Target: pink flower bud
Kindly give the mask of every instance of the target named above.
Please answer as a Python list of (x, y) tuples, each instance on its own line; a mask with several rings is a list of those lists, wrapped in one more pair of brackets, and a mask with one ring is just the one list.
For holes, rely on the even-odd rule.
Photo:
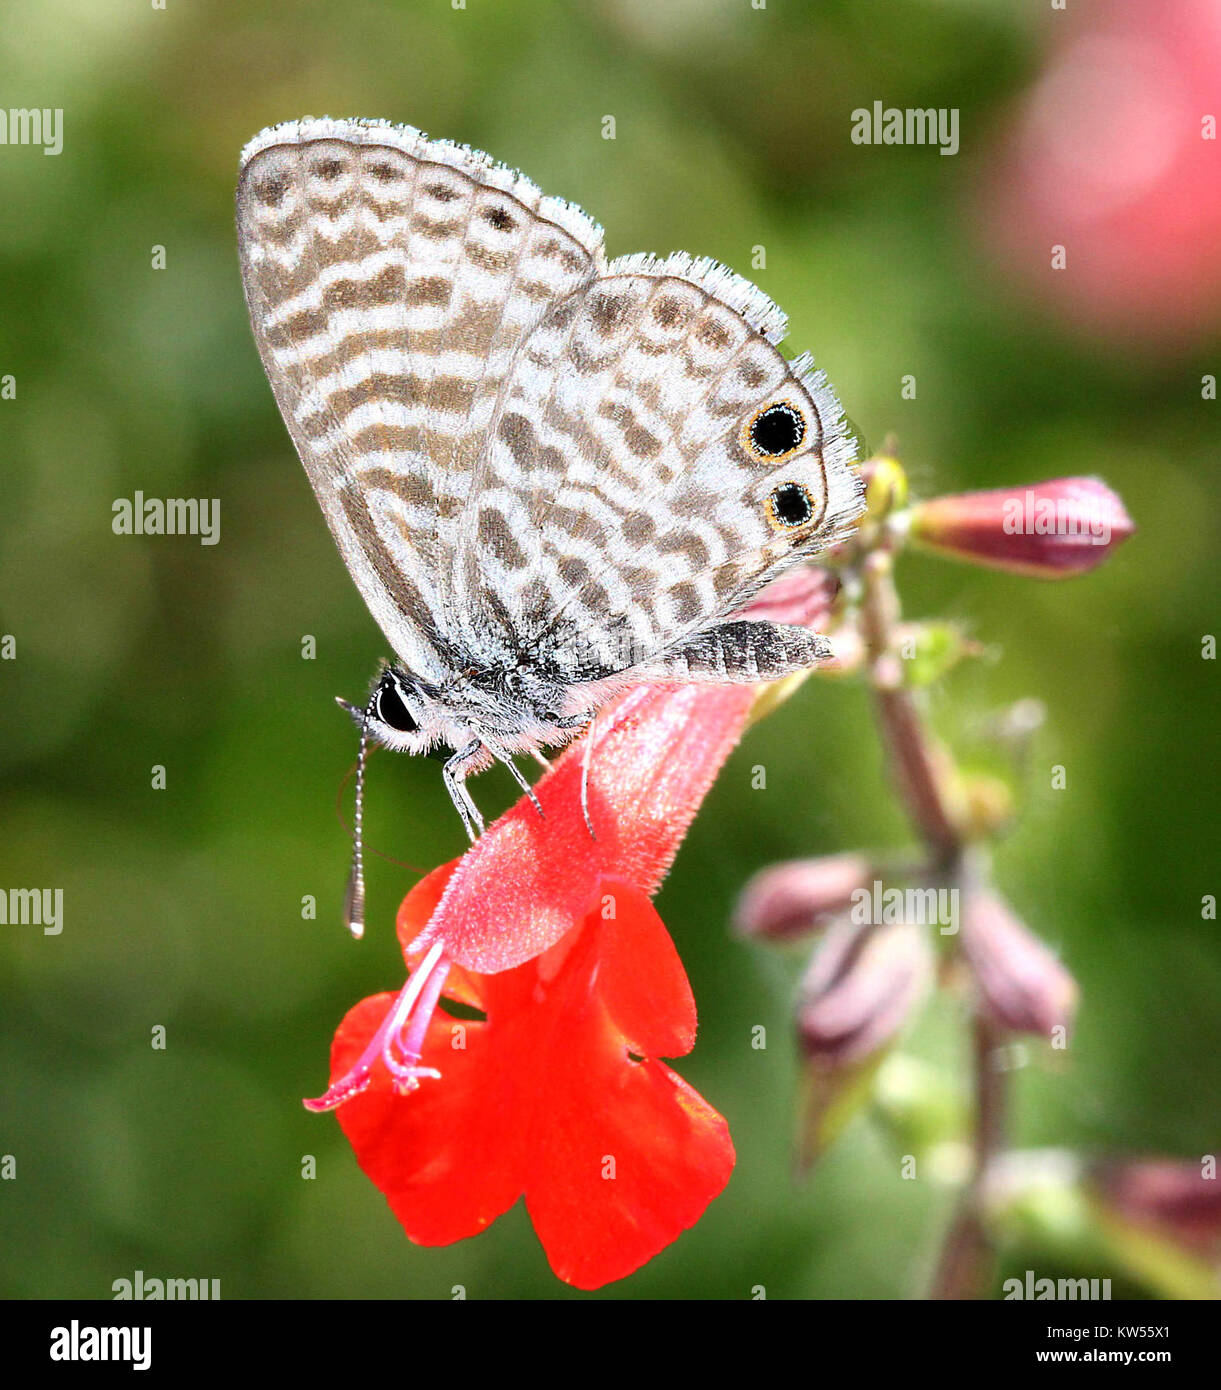
[(863, 855), (849, 853), (808, 860), (792, 861), (771, 866), (754, 875), (741, 894), (735, 914), (735, 928), (743, 935), (781, 941), (800, 937), (815, 930), (851, 905), (854, 891), (871, 883), (876, 874)]
[(912, 510), (909, 534), (911, 541), (942, 554), (991, 567), (1040, 578), (1062, 578), (1086, 572), (1100, 564), (1135, 528), (1119, 497), (1098, 478), (1075, 477), (1050, 480), (1028, 486), (941, 496), (921, 503)]
[(906, 474), (901, 464), (891, 456), (876, 456), (863, 463), (860, 472), (865, 488), (867, 515), (870, 520), (879, 520), (906, 505), (908, 494), (908, 484)]
[(994, 1023), (1005, 1029), (1049, 1037), (1054, 1028), (1072, 1026), (1078, 993), (1075, 981), (1051, 951), (1016, 918), (996, 894), (975, 889), (966, 895), (962, 925), (962, 947), (978, 990), (982, 1009)]
[(803, 979), (796, 1017), (799, 1039), (807, 1059), (825, 1068), (848, 1067), (870, 1056), (892, 1039), (928, 988), (932, 973), (931, 952), (924, 929), (909, 923), (878, 926), (857, 926), (842, 920), (830, 928), (820, 944)]
[(1095, 1166), (1090, 1173), (1090, 1187), (1113, 1213), (1132, 1223), (1157, 1230), (1186, 1246), (1206, 1249), (1221, 1247), (1221, 1177), (1207, 1176), (1201, 1163), (1152, 1158), (1128, 1161), (1105, 1161)]

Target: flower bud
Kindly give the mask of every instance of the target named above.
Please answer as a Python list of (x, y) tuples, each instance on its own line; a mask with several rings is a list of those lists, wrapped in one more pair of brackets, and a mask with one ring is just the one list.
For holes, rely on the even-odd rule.
[(969, 641), (960, 626), (949, 622), (912, 622), (899, 624), (894, 634), (893, 646), (903, 663), (903, 681), (909, 688), (928, 686), (942, 679), (965, 657), (978, 653), (978, 645)]
[(1119, 497), (1099, 479), (1075, 477), (1050, 480), (1029, 486), (949, 495), (922, 502), (911, 511), (909, 539), (940, 554), (1015, 573), (1044, 578), (1062, 578), (1089, 571), (1102, 562), (1135, 528)]
[(908, 485), (906, 473), (901, 464), (893, 457), (882, 456), (869, 459), (861, 467), (861, 479), (865, 486), (866, 518), (871, 521), (878, 521), (905, 506), (908, 496)]
[(1090, 1190), (1112, 1214), (1134, 1224), (1156, 1230), (1183, 1245), (1201, 1249), (1221, 1248), (1221, 1178), (1206, 1175), (1202, 1163), (1159, 1158), (1123, 1161), (1103, 1161), (1093, 1166), (1088, 1175)]
[(910, 923), (861, 927), (841, 920), (830, 928), (820, 944), (802, 982), (796, 1017), (798, 1034), (806, 1059), (824, 1068), (846, 1068), (870, 1056), (892, 1039), (926, 991), (932, 975), (931, 951), (924, 930)]
[(980, 890), (968, 891), (963, 909), (962, 946), (978, 991), (982, 1012), (1002, 1029), (1050, 1037), (1054, 1028), (1072, 1026), (1078, 993), (1075, 981), (1053, 953), (1018, 920), (996, 894)]
[(778, 941), (790, 940), (814, 931), (852, 904), (854, 891), (872, 882), (875, 876), (873, 868), (862, 854), (846, 854), (777, 864), (761, 871), (751, 879), (741, 894), (735, 914), (735, 928), (742, 935)]
[(997, 777), (980, 773), (963, 774), (960, 783), (964, 803), (963, 826), (965, 834), (972, 839), (995, 838), (1012, 823), (1014, 809), (1013, 793), (1008, 783)]

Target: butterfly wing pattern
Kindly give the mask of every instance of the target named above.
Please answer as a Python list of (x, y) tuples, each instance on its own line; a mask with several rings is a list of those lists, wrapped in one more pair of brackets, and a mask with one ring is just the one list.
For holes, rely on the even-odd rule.
[(601, 229), (583, 213), (479, 152), (383, 122), (304, 119), (262, 132), (243, 151), (237, 196), (238, 246), (254, 335), (278, 404), (348, 569), (401, 662), (411, 725), (475, 758), (472, 765), (568, 737), (616, 685), (631, 680), (763, 680), (811, 665), (828, 653), (825, 640), (805, 630), (732, 617), (768, 580), (844, 536), (863, 506), (850, 443), (835, 395), (807, 356), (789, 362), (778, 350), (786, 319), (757, 288), (716, 263), (687, 256), (604, 258)]
[(454, 534), (467, 501), (481, 444), (517, 345), (549, 305), (592, 277), (601, 258), (600, 229), (578, 210), (544, 195), (521, 176), (469, 150), (381, 124), (305, 120), (266, 130), (244, 150), (236, 204), (243, 279), (257, 344), (280, 409), (341, 552), (368, 606), (400, 658), (421, 678), (439, 682), (453, 673), (450, 575)]
[[(669, 679), (759, 680), (811, 665), (827, 652), (824, 642), (807, 631), (725, 619), (786, 567), (840, 539), (860, 512), (860, 494), (841, 413), (830, 389), (806, 357), (790, 363), (774, 346), (786, 331), (784, 315), (751, 284), (712, 262), (675, 255), (623, 257), (550, 309), (523, 344), (492, 421), (457, 557), (457, 588), (467, 597), (465, 641), (492, 662), (525, 652), (537, 661), (554, 660), (563, 678), (578, 683), (620, 671)], [(752, 423), (771, 415), (770, 450), (751, 435)], [(776, 514), (776, 493), (791, 507), (786, 519)]]

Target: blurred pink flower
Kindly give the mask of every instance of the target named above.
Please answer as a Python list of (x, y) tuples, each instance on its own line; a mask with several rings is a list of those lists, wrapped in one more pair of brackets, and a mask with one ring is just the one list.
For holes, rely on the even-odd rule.
[(1091, 1187), (1111, 1211), (1130, 1222), (1156, 1230), (1192, 1249), (1221, 1250), (1221, 1178), (1206, 1176), (1199, 1162), (1149, 1158), (1128, 1160), (1105, 1160), (1095, 1165), (1090, 1174)]
[(807, 1060), (824, 1067), (841, 1068), (862, 1061), (889, 1043), (925, 995), (932, 978), (932, 954), (925, 929), (907, 922), (878, 926), (858, 926), (842, 920), (830, 928), (817, 949), (802, 982), (796, 1017), (799, 1040)]
[[(1053, 45), (1042, 73), (1005, 129), (989, 161), (981, 208), (987, 241), (1007, 267), (1072, 320), (1096, 332), (1171, 347), (1215, 332), (1221, 313), (1221, 148), (1206, 123), (1221, 118), (1221, 7), (1213, 0), (1111, 0), (1105, 5), (1080, 5), (1052, 17)], [(1065, 269), (1052, 269), (1052, 246), (1065, 247)]]

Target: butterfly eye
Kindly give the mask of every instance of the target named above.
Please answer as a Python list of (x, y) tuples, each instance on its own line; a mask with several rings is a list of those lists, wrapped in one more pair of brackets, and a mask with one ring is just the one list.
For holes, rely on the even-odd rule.
[(783, 530), (798, 528), (809, 522), (814, 514), (814, 505), (809, 491), (799, 483), (789, 482), (781, 485), (772, 491), (767, 500), (766, 508), (769, 521), (776, 530)]
[(400, 696), (396, 687), (391, 681), (384, 681), (378, 689), (374, 711), (377, 718), (384, 724), (398, 732), (411, 733), (418, 729), (418, 725)]
[(806, 429), (804, 418), (796, 408), (785, 403), (776, 403), (761, 410), (751, 419), (745, 431), (745, 440), (751, 453), (760, 459), (774, 460), (787, 457), (800, 447), (805, 437)]

